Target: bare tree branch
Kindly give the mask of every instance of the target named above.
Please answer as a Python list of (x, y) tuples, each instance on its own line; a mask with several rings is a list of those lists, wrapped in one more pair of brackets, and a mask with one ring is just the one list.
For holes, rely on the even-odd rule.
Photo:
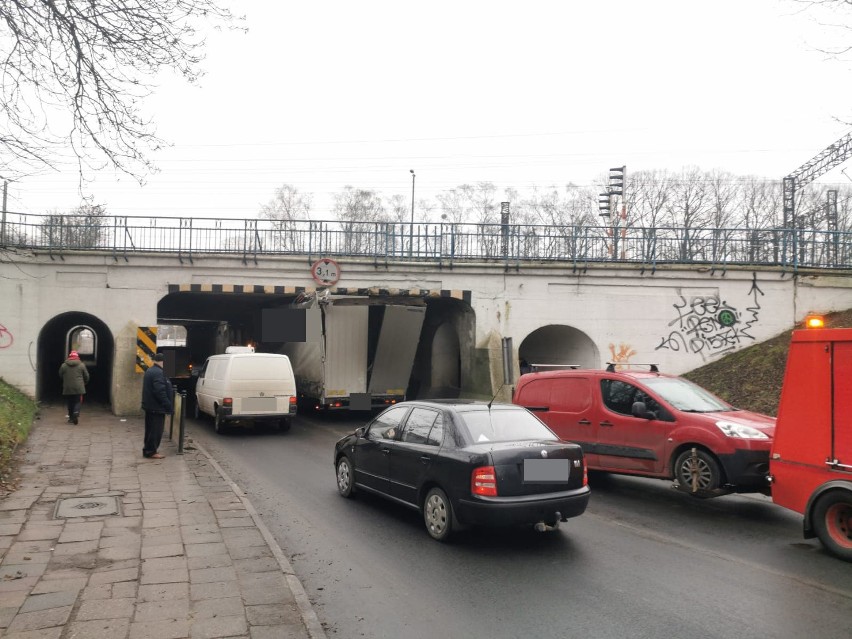
[(162, 144), (151, 121), (142, 116), (143, 101), (153, 92), (156, 74), (170, 68), (190, 83), (199, 80), (205, 40), (197, 28), (202, 24), (233, 26), (235, 18), (228, 9), (219, 6), (214, 0), (5, 0), (0, 6), (0, 174), (12, 178), (33, 170), (55, 167), (63, 151), (70, 145), (82, 180), (88, 171), (111, 166), (141, 181), (154, 168), (147, 155)]

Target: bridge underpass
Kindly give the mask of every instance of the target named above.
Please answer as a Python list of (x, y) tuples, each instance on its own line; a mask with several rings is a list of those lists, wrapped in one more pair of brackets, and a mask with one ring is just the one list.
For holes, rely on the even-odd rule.
[(202, 345), (190, 354), (195, 365), (225, 341), (217, 332), (222, 322), (235, 328), (226, 337), (240, 343), (259, 342), (258, 319), (264, 309), (286, 307), (302, 293), (325, 291), (334, 299), (363, 298), (375, 306), (402, 302), (423, 304), (426, 309), (408, 391), (416, 397), (455, 396), (507, 399), (510, 389), (502, 389), (501, 337), (513, 337), (515, 361), (599, 367), (612, 360), (629, 367), (631, 361), (659, 363), (661, 370), (677, 374), (693, 369), (728, 352), (757, 343), (790, 328), (808, 313), (852, 309), (852, 277), (835, 270), (793, 274), (774, 268), (728, 268), (725, 272), (704, 267), (672, 266), (649, 272), (633, 265), (597, 264), (581, 272), (561, 263), (532, 263), (508, 268), (503, 263), (383, 263), (355, 257), (340, 260), (344, 279), (335, 287), (316, 286), (305, 257), (276, 256), (247, 265), (236, 255), (204, 255), (182, 264), (174, 254), (136, 254), (124, 261), (95, 250), (66, 253), (61, 260), (42, 252), (14, 254), (14, 261), (0, 263), (0, 376), (37, 399), (48, 402), (59, 398), (58, 368), (70, 349), (72, 331), (91, 331), (90, 369), (93, 373), (88, 400), (109, 403), (116, 414), (138, 413), (142, 375), (135, 369), (138, 329), (165, 323), (184, 323)]

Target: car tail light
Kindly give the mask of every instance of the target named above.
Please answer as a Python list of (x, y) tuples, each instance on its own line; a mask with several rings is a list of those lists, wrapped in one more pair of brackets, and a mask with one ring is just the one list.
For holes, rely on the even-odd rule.
[(588, 472), (587, 467), (585, 463), (585, 460), (583, 460), (583, 485), (584, 487), (588, 485)]
[(223, 405), (228, 406), (232, 406), (233, 404), (233, 399), (229, 397), (225, 397), (224, 399), (223, 397)]
[(471, 476), (471, 493), (475, 495), (488, 496), (498, 496), (496, 480), (496, 474), (494, 466), (479, 467), (473, 470)]

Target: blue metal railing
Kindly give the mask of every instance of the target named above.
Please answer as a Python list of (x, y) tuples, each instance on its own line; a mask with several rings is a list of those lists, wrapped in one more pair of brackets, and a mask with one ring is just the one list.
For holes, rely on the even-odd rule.
[(111, 251), (116, 259), (140, 252), (175, 253), (181, 261), (202, 254), (238, 254), (246, 261), (263, 255), (360, 256), (378, 261), (399, 260), (433, 261), (448, 265), (458, 261), (491, 261), (511, 265), (527, 262), (568, 262), (575, 269), (584, 269), (589, 263), (612, 262), (640, 264), (650, 270), (661, 264), (749, 265), (852, 269), (852, 233), (796, 229), (703, 228), (655, 227), (560, 226), (442, 223), (393, 224), (389, 223), (298, 220), (289, 221), (198, 218), (105, 216), (100, 218), (50, 215), (42, 216), (7, 212), (0, 230), (0, 247), (39, 250), (57, 253), (80, 250)]

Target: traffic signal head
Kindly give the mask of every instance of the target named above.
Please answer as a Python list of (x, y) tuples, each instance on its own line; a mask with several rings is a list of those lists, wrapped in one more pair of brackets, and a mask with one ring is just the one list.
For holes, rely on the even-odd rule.
[(626, 170), (626, 166), (610, 168), (609, 173), (609, 190), (612, 195), (624, 196), (624, 186)]
[(599, 193), (599, 204), (600, 216), (610, 216), (611, 208), (611, 195), (609, 192)]

